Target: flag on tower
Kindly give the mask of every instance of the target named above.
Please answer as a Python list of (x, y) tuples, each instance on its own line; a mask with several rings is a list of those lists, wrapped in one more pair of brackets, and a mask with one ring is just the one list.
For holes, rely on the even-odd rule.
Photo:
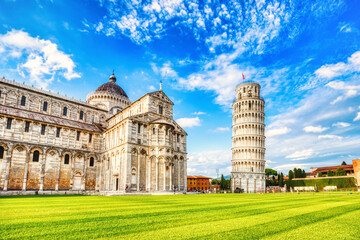
[(243, 73), (242, 74), (243, 80), (245, 80), (245, 77)]

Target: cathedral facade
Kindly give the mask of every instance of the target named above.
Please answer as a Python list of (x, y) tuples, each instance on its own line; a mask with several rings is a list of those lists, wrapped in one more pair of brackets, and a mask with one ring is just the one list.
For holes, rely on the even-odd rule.
[(264, 110), (265, 106), (265, 102), (260, 96), (260, 85), (253, 82), (243, 83), (236, 87), (236, 99), (233, 104), (233, 115), (232, 138), (232, 155), (231, 182), (232, 192), (241, 190), (246, 193), (250, 193), (265, 192), (265, 123), (264, 125), (265, 115)]
[(182, 191), (187, 189), (187, 172), (186, 133), (173, 119), (173, 103), (161, 89), (147, 94), (132, 103), (124, 91), (116, 82), (116, 78), (113, 73), (109, 80), (87, 96), (86, 102), (64, 96), (45, 90), (39, 89), (4, 79), (0, 79), (0, 191), (67, 191), (110, 192), (114, 193), (133, 192)]

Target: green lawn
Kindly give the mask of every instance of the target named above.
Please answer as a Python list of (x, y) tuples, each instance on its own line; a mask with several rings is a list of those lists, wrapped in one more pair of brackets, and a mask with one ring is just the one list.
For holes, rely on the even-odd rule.
[(360, 239), (360, 194), (317, 194), (236, 194), (141, 196), (34, 196), (0, 197), (0, 239), (83, 239), (106, 238), (142, 239), (166, 239), (181, 238), (206, 239)]

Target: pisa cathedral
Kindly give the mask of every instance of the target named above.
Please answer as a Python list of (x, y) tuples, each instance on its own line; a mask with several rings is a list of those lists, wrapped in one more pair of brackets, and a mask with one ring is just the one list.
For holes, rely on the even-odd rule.
[(160, 191), (187, 190), (187, 174), (186, 133), (173, 119), (173, 103), (161, 89), (155, 92), (148, 93), (134, 102), (130, 101), (126, 93), (116, 82), (116, 77), (112, 74), (108, 82), (97, 88), (95, 92), (89, 94), (85, 102), (4, 79), (0, 79), (0, 191), (56, 191), (112, 193), (131, 191), (153, 192)]
[(236, 99), (233, 104), (232, 148), (231, 186), (233, 192), (237, 189), (242, 189), (246, 193), (265, 192), (265, 126), (264, 121), (265, 117), (264, 108), (265, 102), (260, 96), (260, 85), (256, 83), (251, 82), (249, 83), (243, 83), (236, 87)]

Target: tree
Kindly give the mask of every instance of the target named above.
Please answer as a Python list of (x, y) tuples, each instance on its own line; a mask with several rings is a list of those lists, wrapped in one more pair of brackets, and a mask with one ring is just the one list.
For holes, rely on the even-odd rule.
[(302, 177), (305, 178), (307, 177), (305, 170), (302, 170)]
[(346, 170), (345, 172), (344, 168), (338, 168), (335, 172), (335, 176), (346, 176)]
[(212, 179), (211, 184), (214, 185), (219, 185), (220, 184), (220, 180), (214, 179)]
[(293, 170), (294, 178), (297, 178), (298, 176), (298, 172), (297, 168), (294, 168)]
[(340, 164), (342, 165), (346, 165), (348, 164), (344, 161)]
[(282, 187), (284, 186), (284, 178), (283, 173), (280, 173), (279, 176), (279, 186)]
[(333, 172), (329, 169), (327, 172), (327, 176), (330, 177), (328, 176), (333, 176)]
[(323, 176), (322, 172), (318, 172), (318, 177), (323, 177)]
[(294, 174), (292, 170), (290, 170), (289, 173), (289, 180), (292, 180), (294, 178)]
[(220, 188), (223, 190), (227, 189), (226, 188), (226, 182), (224, 177), (222, 173), (220, 183)]
[(231, 187), (231, 179), (227, 179), (226, 181), (225, 179), (225, 189), (230, 189)]
[(265, 175), (268, 177), (272, 175), (272, 176), (276, 176), (277, 175), (277, 171), (269, 168), (266, 168), (265, 171)]

